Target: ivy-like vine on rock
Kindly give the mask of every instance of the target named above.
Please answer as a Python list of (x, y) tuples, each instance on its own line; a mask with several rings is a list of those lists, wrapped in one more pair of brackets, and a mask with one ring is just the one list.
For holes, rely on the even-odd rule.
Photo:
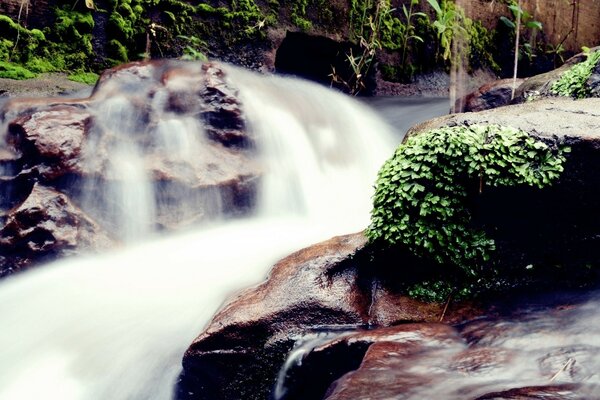
[(552, 147), (519, 129), (496, 125), (473, 125), (437, 128), (411, 136), (397, 149), (393, 157), (384, 164), (378, 175), (371, 220), (367, 235), (371, 242), (403, 246), (418, 257), (431, 259), (441, 264), (450, 264), (458, 266), (469, 276), (476, 277), (490, 259), (496, 243), (482, 231), (471, 227), (471, 213), (467, 205), (468, 193), (485, 190), (485, 186), (527, 185), (540, 188), (548, 185), (562, 173), (567, 148)]

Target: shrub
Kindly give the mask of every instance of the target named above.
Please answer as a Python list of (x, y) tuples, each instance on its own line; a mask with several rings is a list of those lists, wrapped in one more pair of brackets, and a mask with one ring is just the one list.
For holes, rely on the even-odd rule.
[(533, 138), (523, 131), (514, 128), (495, 125), (473, 125), (469, 126), (446, 127), (435, 129), (409, 137), (396, 151), (393, 157), (385, 163), (378, 175), (371, 220), (367, 233), (371, 243), (379, 243), (385, 246), (402, 246), (418, 257), (431, 260), (439, 264), (458, 266), (467, 276), (477, 277), (488, 263), (496, 243), (483, 232), (471, 226), (471, 213), (468, 207), (469, 193), (481, 193), (486, 185), (494, 186), (527, 185), (541, 188), (551, 183), (563, 170), (564, 154), (568, 149), (559, 150)]

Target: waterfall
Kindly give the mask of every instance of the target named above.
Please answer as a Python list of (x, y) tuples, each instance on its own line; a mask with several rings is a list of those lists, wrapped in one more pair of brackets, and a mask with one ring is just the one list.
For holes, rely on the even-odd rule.
[[(298, 80), (259, 76), (227, 66), (229, 78), (237, 85), (252, 133), (256, 138), (258, 158), (266, 173), (259, 191), (255, 214), (241, 218), (213, 218), (211, 224), (167, 237), (155, 237), (152, 220), (160, 207), (155, 190), (143, 168), (149, 152), (164, 146), (174, 163), (184, 158), (205, 157), (198, 123), (166, 113), (152, 114), (152, 128), (139, 132), (138, 120), (145, 116), (133, 115), (128, 94), (107, 93), (103, 102), (94, 110), (101, 135), (117, 134), (108, 147), (87, 148), (89, 167), (94, 168), (94, 155), (106, 150), (110, 155), (108, 174), (120, 174), (120, 180), (110, 184), (86, 183), (81, 201), (86, 210), (99, 209), (97, 217), (120, 231), (121, 238), (134, 244), (109, 254), (57, 261), (0, 281), (0, 399), (170, 399), (184, 351), (226, 298), (240, 289), (261, 281), (275, 261), (295, 250), (330, 237), (364, 229), (368, 223), (371, 191), (379, 165), (394, 151), (389, 129), (372, 111), (355, 100), (316, 85)], [(208, 194), (205, 198), (191, 200), (186, 192), (175, 194), (186, 207), (200, 202), (218, 214), (221, 205)], [(144, 147), (129, 138), (133, 135), (145, 135), (153, 143)]]

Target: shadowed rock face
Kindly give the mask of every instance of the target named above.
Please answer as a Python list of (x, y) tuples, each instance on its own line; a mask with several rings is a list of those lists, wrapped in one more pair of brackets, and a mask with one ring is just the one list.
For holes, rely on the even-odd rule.
[[(118, 222), (109, 218), (99, 199), (107, 198), (107, 188), (122, 184), (124, 174), (112, 163), (121, 143), (132, 143), (140, 150), (143, 166), (154, 187), (156, 220), (152, 224), (159, 229), (175, 229), (209, 218), (213, 213), (236, 214), (247, 212), (254, 204), (256, 185), (261, 174), (259, 166), (254, 157), (254, 138), (248, 133), (241, 103), (237, 97), (237, 89), (230, 84), (222, 67), (215, 63), (189, 63), (168, 61), (129, 64), (104, 72), (90, 97), (85, 99), (16, 99), (7, 101), (0, 113), (3, 141), (0, 145), (0, 236), (3, 257), (0, 261), (0, 276), (39, 262), (83, 251), (94, 251), (119, 241), (115, 226)], [(193, 133), (191, 139), (198, 149), (186, 149), (195, 157), (185, 157), (162, 143), (185, 128)], [(57, 211), (62, 207), (69, 218)]]

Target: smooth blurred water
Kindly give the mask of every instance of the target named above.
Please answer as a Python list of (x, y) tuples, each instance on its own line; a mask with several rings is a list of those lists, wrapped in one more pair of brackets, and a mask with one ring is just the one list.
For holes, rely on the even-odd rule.
[[(130, 104), (130, 93), (109, 92), (94, 95), (104, 99), (96, 109), (98, 138), (110, 134), (109, 147), (88, 147), (88, 161), (93, 165), (93, 152), (110, 151), (108, 174), (117, 175), (112, 183), (82, 189), (99, 195), (84, 196), (85, 209), (103, 208), (104, 216), (120, 229), (122, 238), (136, 243), (111, 254), (61, 261), (31, 270), (0, 282), (0, 399), (167, 399), (172, 396), (173, 384), (179, 372), (183, 352), (226, 298), (242, 288), (262, 281), (275, 261), (293, 251), (332, 236), (362, 230), (368, 224), (371, 193), (377, 170), (395, 148), (390, 128), (374, 112), (356, 100), (304, 81), (259, 76), (233, 68), (227, 68), (229, 78), (240, 94), (252, 134), (257, 137), (258, 157), (266, 174), (259, 191), (256, 215), (242, 219), (219, 220), (193, 231), (160, 239), (150, 235), (156, 195), (145, 166), (146, 149), (162, 145), (175, 160), (202, 155), (202, 128), (171, 115), (152, 114), (156, 124), (144, 129)], [(143, 147), (132, 136), (152, 137), (153, 146)]]
[(362, 100), (373, 109), (387, 122), (392, 126), (396, 137), (402, 140), (408, 129), (417, 124), (432, 118), (448, 114), (450, 107), (449, 98), (423, 97), (374, 97), (372, 98), (363, 98)]

